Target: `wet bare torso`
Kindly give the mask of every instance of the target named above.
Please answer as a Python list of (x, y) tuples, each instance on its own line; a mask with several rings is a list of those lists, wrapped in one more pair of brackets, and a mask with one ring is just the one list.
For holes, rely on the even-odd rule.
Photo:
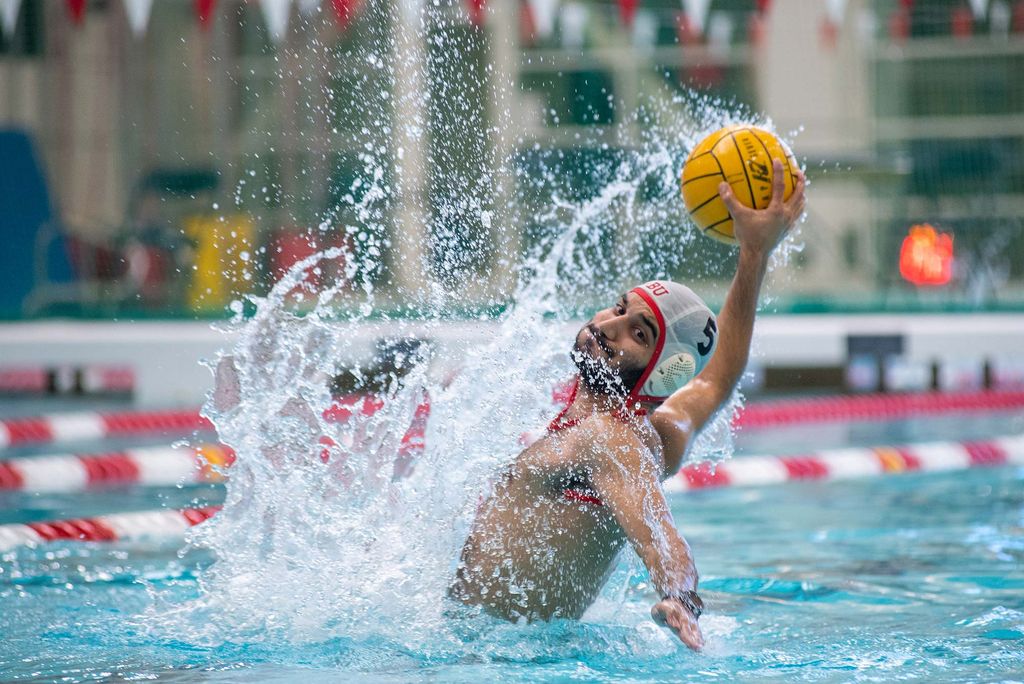
[(484, 606), (490, 612), (507, 618), (548, 619), (553, 617), (578, 618), (594, 600), (612, 571), (626, 537), (608, 507), (601, 504), (590, 485), (588, 459), (584, 450), (592, 448), (584, 431), (608, 429), (608, 419), (597, 417), (565, 430), (549, 434), (520, 454), (503, 472), (491, 496), (481, 506), (466, 543), (451, 594), (468, 603)]

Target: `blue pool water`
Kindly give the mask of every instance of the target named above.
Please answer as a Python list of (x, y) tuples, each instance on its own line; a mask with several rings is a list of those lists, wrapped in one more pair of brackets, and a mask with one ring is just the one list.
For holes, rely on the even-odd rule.
[[(463, 617), (453, 630), (459, 639), (440, 638), (434, 643), (403, 643), (392, 635), (297, 641), (189, 639), (160, 620), (163, 611), (198, 595), (198, 577), (212, 560), (205, 551), (151, 543), (96, 545), (65, 543), (3, 554), (0, 564), (0, 680), (90, 681), (112, 678), (228, 682), (271, 681), (572, 681), (993, 681), (1024, 677), (1024, 469), (1008, 467), (947, 474), (916, 474), (838, 483), (801, 483), (767, 488), (707, 490), (673, 497), (674, 518), (695, 551), (708, 613), (702, 620), (709, 645), (701, 655), (688, 652), (646, 618), (652, 600), (642, 571), (625, 555), (618, 572), (630, 575), (624, 594), (603, 596), (583, 621), (521, 626)], [(742, 433), (738, 448), (748, 451), (806, 451), (808, 438), (818, 447), (928, 439), (979, 438), (1020, 431), (1022, 418), (1018, 413), (920, 420)], [(114, 491), (71, 496), (7, 494), (0, 501), (1, 522), (218, 501), (220, 487)], [(381, 572), (368, 557), (364, 572)]]

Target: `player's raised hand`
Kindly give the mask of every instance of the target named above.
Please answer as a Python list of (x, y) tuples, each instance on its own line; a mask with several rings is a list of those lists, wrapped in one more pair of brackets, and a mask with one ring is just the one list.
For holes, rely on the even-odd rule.
[(758, 210), (747, 207), (738, 200), (728, 183), (722, 182), (719, 187), (719, 193), (734, 222), (734, 232), (741, 249), (766, 257), (777, 245), (789, 229), (804, 211), (806, 178), (799, 170), (796, 187), (788, 200), (784, 200), (785, 184), (784, 171), (782, 161), (775, 159), (773, 163), (773, 184), (771, 201), (765, 209)]

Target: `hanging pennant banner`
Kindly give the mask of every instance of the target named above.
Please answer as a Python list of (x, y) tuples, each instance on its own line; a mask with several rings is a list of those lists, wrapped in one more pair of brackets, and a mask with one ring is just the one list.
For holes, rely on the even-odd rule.
[(530, 6), (527, 0), (520, 0), (518, 8), (519, 10), (518, 15), (519, 37), (521, 45), (529, 47), (533, 46), (537, 37), (537, 29), (533, 11)]
[(893, 11), (889, 18), (888, 26), (890, 38), (894, 41), (899, 43), (903, 42), (909, 37), (911, 28), (911, 19), (910, 10), (905, 7)]
[(533, 26), (538, 37), (545, 38), (549, 37), (554, 31), (556, 17), (559, 7), (559, 0), (527, 0), (527, 4), (533, 20)]
[(67, 4), (70, 16), (74, 24), (79, 25), (83, 22), (86, 6), (86, 0), (67, 0)]
[(466, 0), (470, 20), (475, 26), (480, 26), (484, 23), (485, 15), (485, 10), (486, 0)]
[(692, 29), (699, 35), (704, 35), (710, 4), (710, 0), (683, 0), (682, 4), (685, 11), (690, 20)]
[(153, 0), (124, 0), (124, 5), (129, 24), (133, 34), (137, 38), (142, 37), (146, 32), (152, 8)]
[(562, 43), (567, 47), (581, 47), (584, 43), (586, 28), (589, 18), (589, 8), (577, 1), (570, 1), (563, 4), (560, 13), (560, 23)]
[(272, 42), (276, 45), (280, 44), (285, 37), (287, 33), (291, 4), (291, 0), (262, 0), (260, 1), (263, 16)]
[(993, 0), (990, 5), (989, 28), (991, 35), (1006, 36), (1010, 28), (1012, 15), (1009, 6), (1005, 0)]
[(194, 5), (196, 13), (201, 25), (205, 28), (209, 25), (214, 15), (216, 0), (195, 0)]
[(4, 37), (8, 40), (13, 36), (17, 23), (21, 0), (0, 0), (0, 23)]
[(847, 3), (847, 0), (825, 0), (825, 7), (827, 20), (833, 24), (837, 28), (843, 27)]
[(859, 41), (864, 45), (869, 45), (877, 38), (879, 30), (879, 24), (878, 19), (873, 10), (868, 7), (861, 7), (859, 13), (855, 15), (856, 20), (855, 27), (856, 35)]
[(677, 41), (682, 46), (694, 45), (700, 42), (700, 36), (694, 27), (693, 22), (686, 11), (681, 11), (675, 14), (675, 25)]
[(723, 60), (728, 57), (735, 26), (732, 15), (723, 11), (717, 11), (709, 15), (706, 34), (710, 53), (717, 58)]
[(964, 7), (956, 7), (951, 12), (950, 26), (951, 34), (958, 38), (967, 38), (973, 35), (974, 25), (974, 16), (971, 9)]
[(340, 29), (345, 29), (354, 20), (357, 8), (357, 0), (331, 0), (331, 4), (334, 14), (336, 22)]
[(321, 10), (321, 0), (297, 0), (298, 8), (300, 13), (303, 17), (308, 18)]
[(659, 25), (657, 16), (652, 12), (648, 10), (638, 10), (635, 16), (632, 32), (633, 45), (638, 48), (645, 49), (649, 49), (656, 45)]
[(820, 39), (823, 46), (827, 49), (832, 50), (838, 45), (840, 30), (844, 22), (847, 0), (825, 0), (825, 15), (822, 21), (820, 29)]
[(838, 44), (839, 30), (836, 24), (832, 22), (828, 17), (822, 19), (819, 31), (821, 45), (828, 50), (834, 50)]
[(639, 2), (639, 0), (617, 0), (621, 22), (628, 27), (632, 26)]
[(747, 30), (747, 35), (749, 43), (755, 47), (759, 47), (763, 45), (764, 40), (766, 33), (766, 21), (763, 15), (757, 11), (749, 15)]

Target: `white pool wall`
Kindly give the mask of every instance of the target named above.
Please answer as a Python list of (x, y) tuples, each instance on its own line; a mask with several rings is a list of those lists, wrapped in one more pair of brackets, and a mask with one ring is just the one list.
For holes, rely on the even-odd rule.
[[(212, 358), (228, 341), (229, 336), (212, 328), (209, 322), (90, 322), (53, 320), (0, 324), (0, 367), (48, 367), (114, 364), (131, 367), (135, 373), (135, 397), (140, 406), (194, 405), (202, 401), (212, 378), (199, 361)], [(850, 336), (899, 336), (902, 342), (902, 357), (911, 362), (934, 362), (951, 368), (994, 363), (1004, 366), (1024, 363), (1024, 315), (995, 313), (944, 315), (767, 315), (756, 322), (754, 364), (761, 367), (784, 366), (826, 367), (847, 363)], [(452, 321), (440, 331), (416, 323), (381, 322), (352, 324), (352, 344), (338, 351), (339, 363), (352, 364), (370, 360), (377, 339), (390, 335), (429, 337), (439, 348), (437, 372), (446, 372), (455, 367), (465, 345), (486, 343), (497, 323)], [(568, 344), (579, 323), (561, 324)]]

